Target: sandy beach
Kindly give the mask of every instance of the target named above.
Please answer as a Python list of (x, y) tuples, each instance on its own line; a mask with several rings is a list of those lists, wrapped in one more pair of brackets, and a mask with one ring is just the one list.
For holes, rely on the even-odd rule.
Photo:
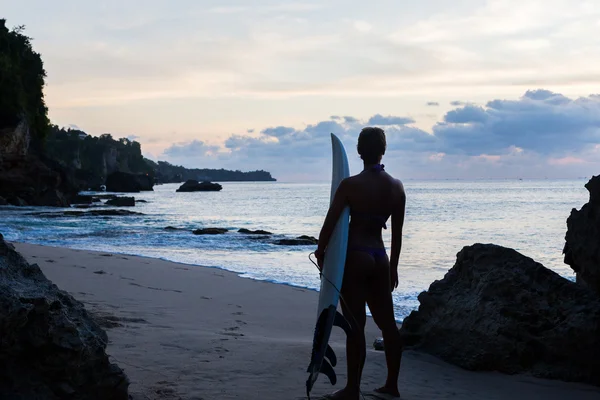
[[(242, 278), (224, 270), (185, 265), (148, 258), (98, 252), (13, 243), (18, 251), (31, 263), (37, 263), (49, 279), (79, 300), (103, 323), (109, 338), (107, 350), (113, 361), (123, 368), (131, 380), (130, 392), (135, 399), (305, 399), (306, 368), (309, 362), (318, 294), (314, 291)], [(557, 399), (600, 399), (600, 388), (581, 384), (544, 380), (528, 376), (470, 372), (445, 363), (434, 357), (414, 351), (405, 351), (400, 378), (401, 399)], [(371, 398), (372, 389), (383, 383), (385, 376), (385, 355), (370, 346), (380, 332), (369, 318), (366, 330), (368, 349), (362, 388), (366, 398)], [(341, 388), (345, 381), (344, 337), (342, 330), (334, 330), (332, 345), (338, 357), (338, 384), (333, 388), (324, 376), (320, 376), (313, 393), (314, 398)]]

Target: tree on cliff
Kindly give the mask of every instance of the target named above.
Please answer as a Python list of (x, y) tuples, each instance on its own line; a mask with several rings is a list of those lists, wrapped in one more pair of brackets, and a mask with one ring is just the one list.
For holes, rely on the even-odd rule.
[(0, 129), (16, 126), (24, 116), (27, 120), (32, 132), (32, 143), (36, 149), (42, 144), (48, 130), (49, 122), (47, 115), (47, 108), (44, 101), (43, 88), (46, 75), (40, 55), (33, 50), (31, 43), (31, 39), (23, 34), (24, 27), (20, 26), (10, 30), (6, 26), (5, 19), (0, 19)]

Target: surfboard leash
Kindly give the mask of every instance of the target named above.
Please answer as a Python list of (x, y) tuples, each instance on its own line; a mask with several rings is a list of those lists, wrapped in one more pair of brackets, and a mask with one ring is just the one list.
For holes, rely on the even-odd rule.
[[(339, 295), (340, 299), (344, 304), (354, 322), (356, 328), (359, 325), (355, 317), (350, 310), (342, 294), (341, 295), (341, 290), (337, 288), (335, 284), (328, 279), (322, 272), (317, 263), (315, 263), (311, 257), (316, 252), (312, 251), (314, 252), (309, 253), (308, 258), (315, 266), (319, 271), (319, 276), (324, 277), (329, 284), (336, 290)], [(363, 400), (365, 400), (365, 397), (361, 389), (359, 387), (359, 392)], [(310, 395), (307, 393), (308, 400), (310, 400)], [(360, 376), (360, 370), (359, 373)]]

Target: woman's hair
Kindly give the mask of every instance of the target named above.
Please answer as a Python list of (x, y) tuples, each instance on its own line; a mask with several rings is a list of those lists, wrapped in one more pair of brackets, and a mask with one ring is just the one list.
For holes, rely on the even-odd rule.
[(369, 163), (377, 163), (380, 157), (385, 154), (386, 146), (386, 139), (384, 130), (376, 127), (366, 127), (361, 130), (358, 140), (357, 149), (364, 162)]

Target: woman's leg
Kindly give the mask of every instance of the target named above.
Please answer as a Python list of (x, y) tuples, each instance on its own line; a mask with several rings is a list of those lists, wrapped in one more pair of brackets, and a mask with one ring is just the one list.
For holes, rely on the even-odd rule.
[(366, 355), (366, 346), (364, 334), (364, 329), (366, 321), (366, 293), (365, 282), (368, 277), (367, 272), (374, 262), (373, 258), (367, 254), (358, 252), (348, 252), (341, 292), (343, 297), (340, 301), (343, 315), (352, 328), (352, 333), (346, 339), (347, 373), (348, 377), (346, 387), (327, 397), (333, 399), (347, 399), (358, 400), (360, 392), (360, 382)]
[(377, 390), (378, 392), (399, 396), (398, 385), (398, 380), (402, 354), (402, 344), (400, 334), (395, 320), (392, 300), (389, 267), (389, 261), (386, 256), (385, 258), (378, 258), (373, 270), (373, 275), (368, 284), (366, 297), (368, 306), (375, 322), (382, 332), (388, 373), (385, 385)]

